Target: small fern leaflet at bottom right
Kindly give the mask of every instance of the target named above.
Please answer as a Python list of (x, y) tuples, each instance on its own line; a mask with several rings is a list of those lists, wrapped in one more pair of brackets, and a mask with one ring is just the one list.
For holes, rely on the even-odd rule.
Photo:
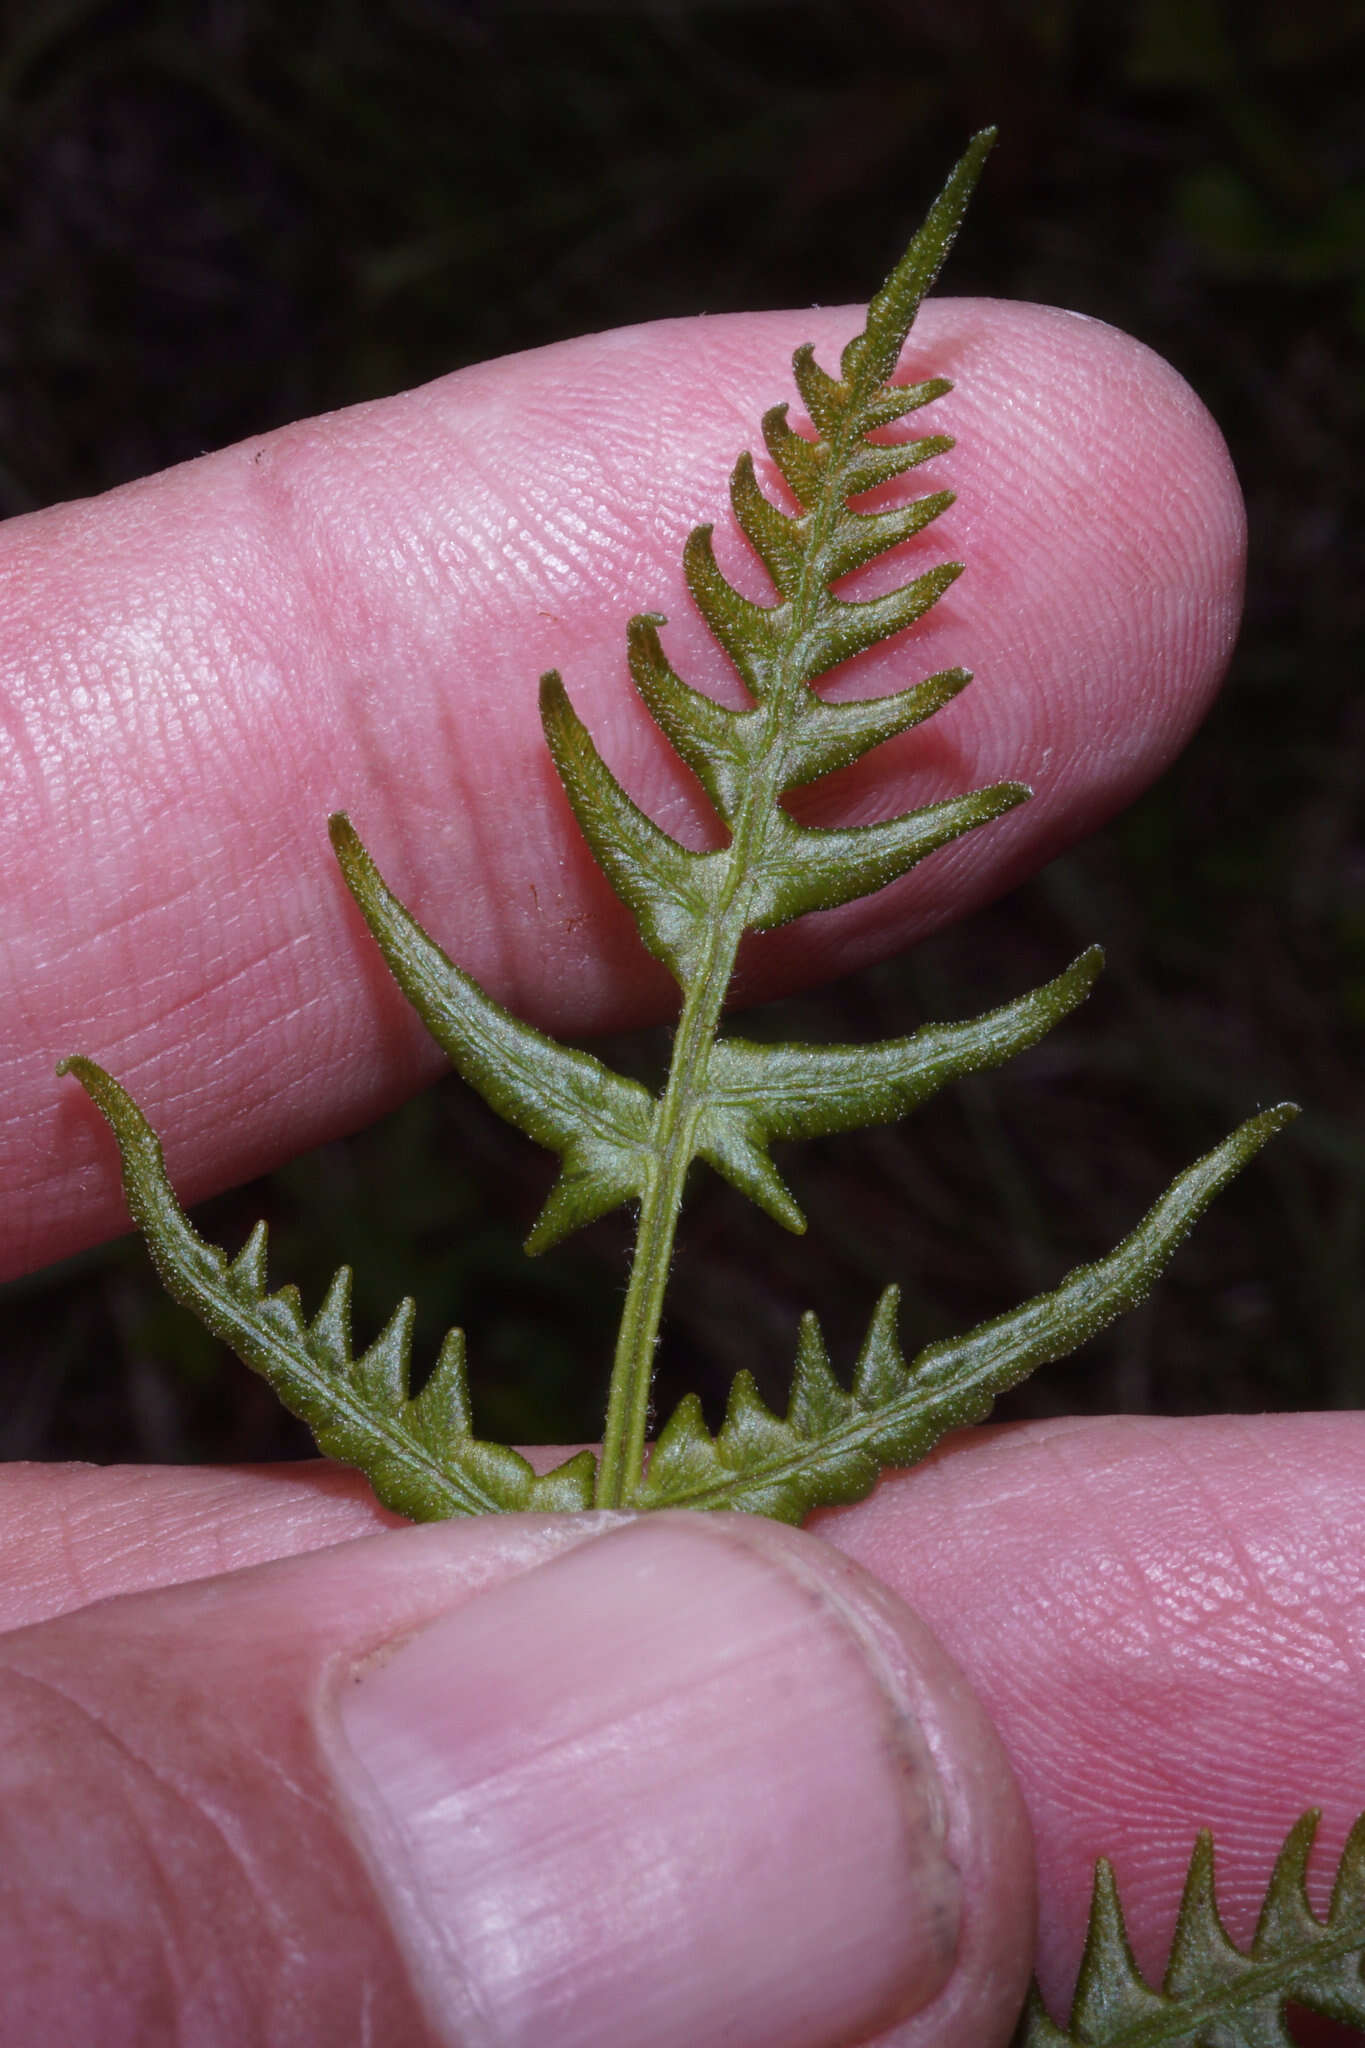
[(1348, 2026), (1365, 2028), (1365, 1814), (1356, 1821), (1344, 1846), (1325, 1920), (1314, 1914), (1306, 1889), (1307, 1864), (1320, 1815), (1310, 1810), (1292, 1827), (1276, 1863), (1251, 1946), (1244, 1951), (1231, 1942), (1216, 1907), (1212, 1837), (1201, 1832), (1190, 1864), (1165, 1977), (1159, 1992), (1145, 1981), (1132, 1954), (1112, 1867), (1102, 1859), (1097, 1867), (1085, 1948), (1069, 2024), (1062, 2028), (1049, 2019), (1035, 1986), (1012, 2048), (1296, 2048), (1285, 2010), (1291, 2003)]

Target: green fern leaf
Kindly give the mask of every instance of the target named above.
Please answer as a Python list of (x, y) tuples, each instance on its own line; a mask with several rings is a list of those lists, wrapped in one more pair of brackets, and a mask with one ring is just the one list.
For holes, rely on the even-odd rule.
[(749, 880), (746, 925), (754, 930), (769, 930), (812, 911), (833, 908), (883, 888), (931, 854), (967, 832), (991, 822), (1030, 797), (1025, 785), (1005, 783), (873, 824), (836, 830), (800, 826), (777, 807), (767, 821), (761, 854), (754, 860)]
[(880, 744), (920, 723), (949, 702), (971, 681), (970, 671), (958, 668), (941, 672), (883, 698), (828, 703), (813, 695), (803, 702), (798, 713), (784, 771), (784, 781), (788, 789), (817, 780), (833, 770), (849, 765)]
[(988, 1015), (868, 1046), (763, 1045), (719, 1034), (722, 1013), (744, 937), (881, 890), (961, 834), (992, 824), (1030, 794), (1009, 780), (872, 823), (821, 829), (798, 823), (783, 799), (944, 708), (971, 679), (952, 667), (881, 698), (831, 702), (816, 689), (834, 667), (913, 625), (962, 574), (961, 563), (915, 560), (898, 586), (867, 598), (847, 581), (894, 549), (913, 547), (953, 500), (947, 488), (867, 511), (857, 502), (949, 451), (945, 435), (886, 436), (951, 388), (940, 376), (894, 383), (907, 334), (953, 240), (994, 135), (976, 136), (831, 375), (804, 346), (792, 366), (811, 429), (792, 425), (782, 404), (763, 416), (763, 442), (791, 504), (777, 502), (746, 452), (731, 473), (730, 509), (773, 584), (772, 602), (758, 603), (725, 578), (707, 525), (691, 532), (682, 559), (691, 596), (750, 699), (734, 710), (684, 681), (666, 656), (658, 613), (640, 613), (627, 628), (629, 668), (641, 700), (716, 808), (724, 843), (700, 852), (678, 842), (639, 807), (604, 760), (555, 671), (541, 677), (541, 722), (562, 786), (597, 863), (683, 994), (668, 1074), (657, 1095), (513, 1017), (455, 965), (392, 894), (343, 813), (329, 828), (345, 880), (400, 986), (461, 1074), (499, 1113), (558, 1156), (561, 1170), (526, 1244), (535, 1253), (624, 1202), (638, 1203), (636, 1244), (615, 1353), (600, 1465), (581, 1456), (542, 1480), (516, 1454), (473, 1438), (459, 1340), (451, 1337), (428, 1387), (408, 1394), (409, 1307), (359, 1360), (351, 1357), (344, 1277), (310, 1325), (291, 1290), (266, 1293), (263, 1238), (232, 1263), (197, 1237), (174, 1201), (155, 1138), (126, 1094), (87, 1060), (68, 1063), (109, 1116), (122, 1150), (129, 1200), (171, 1289), (273, 1383), (331, 1453), (362, 1466), (388, 1502), (420, 1515), (534, 1506), (727, 1506), (797, 1520), (813, 1507), (860, 1497), (885, 1465), (920, 1458), (946, 1429), (984, 1416), (997, 1393), (1067, 1351), (1140, 1296), (1209, 1198), (1292, 1112), (1288, 1105), (1255, 1119), (1182, 1177), (1120, 1248), (1034, 1301), (906, 1364), (895, 1337), (895, 1289), (884, 1294), (847, 1390), (832, 1375), (814, 1318), (805, 1321), (787, 1414), (768, 1410), (747, 1373), (735, 1379), (723, 1428), (712, 1438), (694, 1401), (680, 1404), (644, 1470), (653, 1365), (685, 1180), (703, 1159), (787, 1229), (804, 1229), (802, 1211), (770, 1156), (771, 1144), (901, 1117), (954, 1077), (996, 1064), (1035, 1041), (1083, 998), (1101, 964), (1094, 948), (1052, 983)]
[(600, 867), (635, 917), (644, 944), (687, 986), (697, 969), (710, 919), (724, 884), (726, 862), (724, 854), (693, 852), (665, 833), (636, 806), (610, 772), (571, 705), (557, 672), (541, 677), (541, 721), (560, 779), (582, 830)]
[(616, 1074), (590, 1054), (564, 1046), (508, 1012), (451, 962), (390, 892), (344, 813), (329, 820), (330, 837), (345, 879), (402, 990), (459, 1073), (506, 1120), (561, 1157), (562, 1171), (525, 1246), (534, 1255), (644, 1190), (648, 1177), (654, 1101), (640, 1085)]
[(684, 1399), (659, 1435), (645, 1478), (627, 1501), (633, 1507), (735, 1508), (797, 1523), (813, 1510), (864, 1498), (887, 1466), (916, 1464), (946, 1431), (982, 1420), (999, 1394), (1073, 1349), (1142, 1299), (1178, 1244), (1222, 1187), (1297, 1111), (1283, 1104), (1249, 1121), (1177, 1179), (1126, 1240), (1104, 1258), (1075, 1270), (1056, 1288), (958, 1338), (935, 1343), (907, 1365), (895, 1336), (896, 1289), (882, 1295), (847, 1392), (831, 1373), (816, 1319), (805, 1318), (789, 1409), (781, 1419), (762, 1402), (748, 1373), (737, 1376), (720, 1432), (710, 1435), (695, 1397)]
[(756, 713), (734, 711), (688, 685), (675, 673), (662, 648), (657, 628), (668, 623), (662, 614), (645, 614), (632, 619), (627, 630), (630, 670), (639, 694), (666, 737), (696, 775), (725, 824), (731, 824), (741, 799), (752, 756), (762, 742), (762, 718)]
[(515, 1451), (473, 1438), (462, 1335), (449, 1331), (427, 1384), (410, 1398), (408, 1380), (414, 1306), (405, 1300), (375, 1342), (357, 1359), (350, 1349), (350, 1269), (341, 1268), (311, 1323), (293, 1287), (266, 1292), (266, 1227), (260, 1223), (236, 1260), (203, 1240), (184, 1216), (166, 1174), (161, 1144), (130, 1095), (93, 1061), (77, 1056), (63, 1062), (108, 1119), (120, 1147), (128, 1206), (148, 1244), (167, 1292), (194, 1311), (211, 1331), (268, 1380), (285, 1405), (307, 1424), (325, 1454), (363, 1469), (383, 1503), (417, 1521), (498, 1510), (574, 1510), (590, 1504), (595, 1464), (592, 1452), (582, 1452), (542, 1477)]
[(1295, 2048), (1284, 2007), (1291, 2002), (1344, 2025), (1365, 2027), (1365, 1815), (1356, 1822), (1344, 1848), (1326, 1918), (1319, 1921), (1308, 1900), (1304, 1875), (1320, 1815), (1309, 1811), (1294, 1825), (1278, 1858), (1250, 1949), (1242, 1952), (1226, 1934), (1215, 1901), (1212, 1839), (1200, 1834), (1190, 1865), (1165, 1980), (1160, 1992), (1146, 1984), (1132, 1956), (1112, 1870), (1105, 1861), (1097, 1865), (1087, 1941), (1069, 2026), (1060, 2028), (1048, 2016), (1035, 1989), (1015, 2036), (1015, 2048)]
[(709, 1066), (706, 1103), (698, 1133), (698, 1154), (788, 1229), (804, 1231), (804, 1219), (766, 1154), (769, 1142), (832, 1134), (901, 1118), (953, 1079), (997, 1065), (1035, 1043), (1087, 995), (1104, 962), (1101, 948), (1092, 947), (1056, 980), (995, 1011), (964, 1023), (929, 1026), (908, 1037), (863, 1045), (756, 1044), (733, 1036), (718, 1041)]

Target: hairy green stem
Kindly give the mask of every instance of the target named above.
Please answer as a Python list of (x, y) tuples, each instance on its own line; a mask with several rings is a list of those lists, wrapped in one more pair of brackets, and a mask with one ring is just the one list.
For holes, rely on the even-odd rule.
[(686, 999), (675, 1039), (670, 1071), (656, 1126), (657, 1167), (641, 1203), (634, 1255), (614, 1358), (602, 1450), (595, 1487), (594, 1506), (619, 1508), (632, 1500), (642, 1475), (655, 1356), (685, 1179), (693, 1157), (696, 1109), (742, 930), (731, 915), (713, 934), (706, 967)]
[[(687, 990), (674, 1041), (669, 1074), (654, 1132), (657, 1165), (641, 1204), (631, 1271), (615, 1350), (594, 1503), (600, 1509), (629, 1505), (643, 1477), (652, 1383), (666, 1289), (687, 1173), (695, 1153), (694, 1134), (706, 1081), (706, 1070), (747, 922), (748, 887), (767, 824), (783, 788), (784, 746), (792, 700), (803, 685), (799, 654), (803, 635), (812, 626), (830, 581), (825, 567), (832, 533), (846, 501), (845, 466), (861, 436), (855, 426), (843, 425), (830, 437), (831, 454), (825, 490), (807, 515), (806, 561), (797, 595), (789, 602), (785, 659), (765, 708), (764, 738), (737, 818), (730, 850), (731, 878), (716, 907), (700, 967)], [(854, 385), (876, 382), (855, 373)]]

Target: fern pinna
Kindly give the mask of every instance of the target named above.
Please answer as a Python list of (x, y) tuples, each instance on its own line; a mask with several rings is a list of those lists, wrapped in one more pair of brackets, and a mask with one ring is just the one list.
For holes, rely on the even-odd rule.
[(1112, 1869), (1104, 1860), (1097, 1865), (1085, 1951), (1070, 2019), (1065, 2030), (1051, 2021), (1035, 1991), (1019, 2023), (1013, 2048), (1296, 2048), (1285, 2007), (1292, 2003), (1342, 2025), (1365, 2029), (1365, 1984), (1360, 1971), (1365, 1942), (1365, 1815), (1356, 1821), (1343, 1848), (1325, 1921), (1315, 1915), (1306, 1891), (1306, 1871), (1319, 1817), (1311, 1810), (1292, 1827), (1277, 1860), (1249, 1951), (1231, 1942), (1216, 1907), (1212, 1839), (1202, 1832), (1190, 1863), (1163, 1986), (1157, 1991), (1142, 1976), (1131, 1952)]
[(517, 1452), (474, 1436), (460, 1333), (451, 1332), (421, 1392), (409, 1392), (410, 1302), (359, 1358), (352, 1353), (347, 1268), (310, 1319), (293, 1288), (268, 1291), (264, 1229), (233, 1259), (201, 1240), (176, 1203), (153, 1130), (117, 1082), (84, 1057), (64, 1062), (109, 1118), (120, 1147), (129, 1204), (169, 1289), (271, 1383), (328, 1454), (362, 1468), (388, 1506), (420, 1519), (491, 1510), (666, 1507), (731, 1508), (799, 1521), (814, 1508), (862, 1498), (885, 1466), (915, 1463), (946, 1430), (984, 1417), (997, 1394), (1068, 1351), (1140, 1298), (1209, 1200), (1295, 1111), (1285, 1104), (1254, 1118), (1181, 1176), (1115, 1252), (1070, 1274), (1057, 1289), (907, 1362), (897, 1342), (894, 1287), (877, 1304), (848, 1386), (832, 1372), (814, 1317), (803, 1323), (787, 1412), (771, 1411), (746, 1372), (735, 1378), (722, 1428), (712, 1435), (694, 1397), (682, 1401), (647, 1452), (653, 1365), (685, 1179), (701, 1159), (791, 1231), (805, 1223), (769, 1152), (771, 1144), (898, 1118), (957, 1076), (997, 1064), (1034, 1043), (1085, 996), (1102, 963), (1094, 948), (1049, 984), (988, 1015), (873, 1045), (758, 1044), (718, 1030), (742, 937), (875, 892), (960, 835), (990, 825), (1030, 794), (1007, 781), (872, 824), (825, 830), (798, 823), (781, 800), (943, 709), (970, 679), (952, 668), (883, 697), (832, 703), (812, 687), (845, 660), (913, 625), (962, 572), (960, 563), (935, 563), (881, 596), (844, 595), (835, 586), (924, 531), (953, 499), (945, 488), (873, 511), (854, 503), (948, 452), (947, 436), (888, 434), (945, 393), (946, 379), (894, 382), (907, 333), (949, 250), (993, 136), (974, 139), (831, 375), (802, 347), (793, 368), (811, 430), (797, 429), (779, 404), (761, 422), (780, 505), (742, 454), (730, 479), (732, 513), (775, 586), (769, 605), (747, 599), (720, 572), (709, 526), (695, 529), (684, 548), (687, 584), (701, 615), (742, 679), (748, 708), (731, 709), (685, 682), (668, 662), (656, 613), (629, 624), (629, 667), (642, 702), (703, 788), (725, 828), (725, 844), (704, 852), (680, 844), (637, 807), (606, 766), (555, 672), (541, 678), (541, 718), (560, 781), (593, 854), (682, 994), (668, 1077), (657, 1095), (512, 1016), (448, 958), (389, 891), (346, 816), (331, 819), (331, 837), (345, 879), (398, 982), (461, 1074), (504, 1117), (559, 1156), (560, 1172), (526, 1245), (535, 1254), (623, 1202), (639, 1205), (635, 1248), (616, 1347), (601, 1458), (584, 1451), (542, 1477)]

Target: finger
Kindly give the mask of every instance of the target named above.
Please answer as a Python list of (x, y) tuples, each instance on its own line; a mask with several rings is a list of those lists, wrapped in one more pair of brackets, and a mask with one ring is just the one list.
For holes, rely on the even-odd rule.
[(169, 1466), (132, 1467), (29, 1463), (0, 1465), (0, 1634), (52, 1619), (108, 1598), (168, 1588), (304, 1553), (407, 1524), (380, 1505), (362, 1475), (324, 1460), (248, 1468)]
[[(536, 719), (535, 676), (555, 663), (625, 784), (670, 828), (693, 830), (696, 793), (629, 691), (621, 631), (630, 612), (662, 607), (676, 663), (704, 688), (735, 688), (685, 597), (679, 547), (691, 523), (723, 513), (728, 466), (785, 380), (789, 349), (810, 336), (830, 354), (857, 316), (816, 311), (664, 324), (542, 350), (228, 450), (93, 501), (10, 521), (0, 535), (0, 672), (7, 741), (0, 753), (0, 1275), (36, 1265), (121, 1224), (114, 1152), (73, 1085), (54, 1086), (52, 1062), (79, 1049), (113, 1067), (169, 1135), (171, 1166), (187, 1198), (250, 1174), (387, 1106), (439, 1065), (392, 989), (342, 890), (324, 838), (326, 813), (344, 804), (395, 886), (459, 961), (503, 999), (556, 1030), (583, 1032), (659, 1012), (669, 990), (587, 857), (553, 778)], [(915, 633), (860, 658), (837, 687), (873, 693), (951, 663), (975, 667), (978, 681), (932, 723), (813, 796), (853, 821), (1006, 776), (1030, 780), (1036, 799), (880, 894), (758, 948), (743, 992), (850, 966), (985, 898), (1128, 799), (1171, 757), (1208, 704), (1233, 636), (1241, 576), (1240, 504), (1219, 434), (1174, 371), (1113, 329), (1044, 309), (966, 300), (928, 306), (906, 361), (959, 380), (934, 411), (959, 445), (924, 474), (960, 501), (881, 576), (958, 555), (971, 568)], [(721, 552), (739, 577), (738, 550), (722, 516)]]
[[(1319, 1883), (1365, 1802), (1365, 1751), (1360, 1741), (1365, 1585), (1365, 1417), (1339, 1414), (1169, 1421), (1132, 1417), (963, 1433), (917, 1472), (888, 1480), (860, 1507), (819, 1518), (818, 1530), (925, 1617), (999, 1727), (1030, 1809), (1041, 1877), (1040, 1973), (1055, 2010), (1063, 2010), (1078, 1968), (1092, 1862), (1101, 1853), (1116, 1861), (1131, 1934), (1152, 1982), (1160, 1979), (1195, 1830), (1212, 1827), (1218, 1847), (1218, 1893), (1235, 1938), (1248, 1942), (1276, 1853), (1291, 1823), (1309, 1807), (1322, 1806)], [(323, 1464), (241, 1476), (180, 1470), (137, 1475), (79, 1472), (51, 1482), (39, 1467), (6, 1472), (0, 1522), (12, 1546), (0, 1559), (15, 1619), (192, 1570), (216, 1569), (372, 1530), (382, 1513), (360, 1483)]]
[(903, 2048), (960, 2040), (1003, 2045), (1025, 1980), (1032, 1905), (1026, 1828), (998, 1742), (958, 1675), (909, 1612), (827, 1546), (759, 1522), (671, 1516), (489, 1520), (397, 1531), (221, 1579), (104, 1602), (0, 1640), (0, 1855), (8, 1908), (0, 1921), (0, 2039), (216, 2044), (268, 2038), (278, 2048), (382, 2039), (495, 2048), (553, 2040), (558, 2048), (684, 2048), (723, 2037), (740, 2048), (836, 2048), (879, 2035)]
[(1310, 1807), (1324, 1810), (1314, 1865), (1320, 1914), (1349, 1826), (1365, 1808), (1365, 1746), (1360, 1742), (1365, 1600), (1365, 1418), (1339, 1414), (1167, 1420), (1147, 1417), (1071, 1420), (953, 1440), (937, 1461), (884, 1487), (855, 1514), (825, 1518), (821, 1532), (915, 1607), (961, 1665), (1001, 1731), (1028, 1804), (1038, 1848), (1041, 1983), (1055, 2011), (1065, 2012), (1078, 1967), (1094, 1859), (1113, 1861), (1135, 1950), (1152, 1983), (1160, 1983), (1196, 1830), (1211, 1828), (1217, 1848), (1217, 1894), (1233, 1939), (1249, 1945), (1276, 1854), (1292, 1824)]

